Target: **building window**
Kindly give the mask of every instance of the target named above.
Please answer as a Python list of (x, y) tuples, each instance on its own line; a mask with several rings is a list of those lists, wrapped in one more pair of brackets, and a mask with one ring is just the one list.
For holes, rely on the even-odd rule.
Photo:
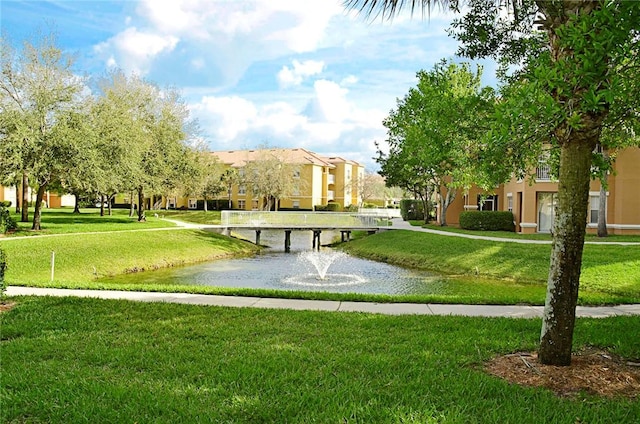
[(295, 209), (299, 209), (300, 207), (300, 201), (298, 200), (294, 200), (293, 203), (292, 207)]
[(188, 208), (191, 209), (197, 209), (197, 199), (190, 199), (192, 198), (188, 199)]
[(294, 170), (293, 174), (293, 178), (299, 179), (301, 175), (300, 170)]
[(242, 185), (240, 185), (238, 189), (238, 195), (246, 195), (246, 186)]
[(175, 209), (176, 207), (176, 198), (174, 197), (170, 197), (172, 198), (168, 198), (168, 208)]
[(487, 211), (498, 211), (498, 196), (496, 195), (484, 196), (478, 195), (477, 206), (478, 204), (478, 210)]
[(252, 210), (258, 210), (259, 208), (258, 200), (252, 200)]
[(243, 210), (245, 210), (246, 206), (246, 201), (244, 200), (238, 200), (238, 209)]
[[(596, 195), (590, 195), (589, 204), (589, 224), (598, 224), (599, 213), (600, 199), (600, 194)], [(605, 205), (606, 208), (606, 202)]]
[(555, 218), (555, 213), (557, 198), (557, 193), (553, 192), (537, 192), (538, 225), (537, 232), (547, 233), (551, 232)]
[(513, 212), (513, 198), (512, 196), (508, 196), (507, 199), (507, 209), (509, 212)]

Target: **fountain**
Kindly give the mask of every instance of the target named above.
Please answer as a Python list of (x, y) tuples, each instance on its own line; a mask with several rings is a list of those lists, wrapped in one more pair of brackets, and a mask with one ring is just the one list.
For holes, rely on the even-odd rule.
[(309, 268), (316, 272), (311, 272), (305, 275), (296, 275), (284, 279), (285, 283), (290, 284), (321, 287), (331, 287), (353, 285), (361, 284), (367, 282), (366, 278), (355, 274), (333, 273), (329, 274), (328, 271), (333, 263), (348, 256), (344, 252), (328, 251), (307, 251), (299, 253), (297, 261), (304, 264)]

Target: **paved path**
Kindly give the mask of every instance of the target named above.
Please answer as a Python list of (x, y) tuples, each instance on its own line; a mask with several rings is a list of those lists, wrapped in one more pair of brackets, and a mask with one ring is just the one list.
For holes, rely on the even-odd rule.
[[(180, 293), (137, 292), (127, 291), (40, 288), (9, 286), (6, 291), (8, 296), (36, 295), (41, 296), (70, 296), (106, 299), (124, 299), (145, 302), (165, 302), (187, 304), (234, 307), (243, 307), (344, 312), (361, 312), (391, 315), (405, 315), (409, 314), (426, 315), (451, 315), (485, 317), (542, 318), (543, 306), (509, 305), (505, 306), (491, 305), (464, 305), (360, 302), (308, 300), (209, 295)], [(606, 307), (577, 307), (576, 311), (577, 317), (592, 317), (601, 318), (620, 315), (640, 315), (640, 305), (618, 305)]]
[[(448, 231), (423, 228), (420, 226), (412, 226), (409, 222), (398, 219), (394, 219), (390, 228), (397, 229), (402, 229), (414, 231), (424, 232), (446, 236), (459, 237), (473, 239), (493, 241), (518, 243), (525, 244), (551, 244), (551, 240), (537, 240), (527, 239), (509, 238), (485, 236), (473, 234), (467, 234)], [(607, 241), (600, 242), (596, 241), (586, 241), (585, 244), (606, 245), (640, 246), (640, 242), (629, 242)]]

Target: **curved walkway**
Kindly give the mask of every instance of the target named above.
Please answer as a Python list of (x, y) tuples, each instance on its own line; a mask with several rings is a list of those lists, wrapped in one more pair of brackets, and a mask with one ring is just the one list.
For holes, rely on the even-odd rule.
[[(430, 229), (412, 225), (408, 222), (401, 220), (393, 219), (391, 229), (401, 229), (415, 231), (424, 232), (446, 236), (460, 237), (465, 238), (491, 241), (508, 242), (526, 244), (551, 244), (551, 240), (537, 240), (527, 239), (507, 238), (486, 236), (471, 234), (467, 234), (441, 230)], [(585, 244), (606, 245), (640, 246), (640, 242), (622, 242), (612, 241), (602, 242), (586, 241)]]
[[(210, 295), (182, 293), (139, 292), (127, 291), (40, 288), (9, 286), (6, 293), (9, 296), (51, 296), (64, 297), (69, 296), (108, 299), (121, 299), (145, 302), (163, 302), (198, 305), (303, 310), (343, 312), (360, 312), (390, 315), (446, 315), (485, 317), (535, 318), (542, 318), (543, 306), (511, 305), (474, 305), (440, 304), (386, 303), (289, 299)], [(619, 305), (604, 307), (576, 307), (577, 317), (587, 317), (600, 318), (623, 315), (640, 315), (640, 305)]]

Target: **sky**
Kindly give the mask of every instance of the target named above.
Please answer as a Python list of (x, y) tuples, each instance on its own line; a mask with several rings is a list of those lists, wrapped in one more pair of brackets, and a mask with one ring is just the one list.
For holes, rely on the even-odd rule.
[[(417, 81), (415, 75), (420, 69), (429, 70), (441, 59), (464, 60), (455, 57), (457, 42), (445, 33), (453, 16), (436, 8), (424, 17), (421, 13), (398, 15), (391, 21), (367, 18), (345, 8), (341, 0), (58, 0), (1, 0), (0, 5), (0, 29), (16, 45), (53, 30), (57, 35), (59, 47), (76, 56), (76, 68), (79, 73), (100, 76), (113, 67), (129, 73), (135, 73), (160, 86), (179, 89), (210, 150), (237, 150), (266, 146), (282, 148), (305, 148), (322, 155), (337, 156), (357, 161), (373, 172), (379, 168), (375, 162), (377, 141), (384, 150), (386, 134), (382, 121)], [(484, 61), (483, 85), (495, 85), (495, 64)]]

